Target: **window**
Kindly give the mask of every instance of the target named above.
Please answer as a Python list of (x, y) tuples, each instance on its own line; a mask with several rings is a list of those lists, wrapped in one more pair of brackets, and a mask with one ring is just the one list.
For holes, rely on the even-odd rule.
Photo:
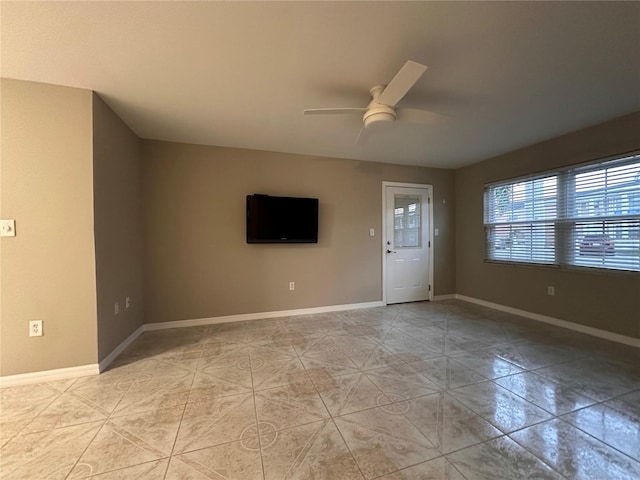
[(421, 244), (421, 237), (420, 239), (421, 227), (420, 223), (421, 219), (420, 209), (421, 201), (421, 196), (399, 195), (395, 195), (394, 216), (394, 244), (396, 248), (420, 248)]
[(555, 263), (555, 220), (557, 216), (557, 175), (544, 177), (491, 186), (485, 192), (485, 226), (487, 237), (488, 259), (501, 260), (532, 263)]
[(484, 221), (486, 237), (486, 259), (498, 261), (588, 267), (640, 271), (640, 153), (610, 160), (558, 170), (534, 176), (486, 185), (484, 196)]

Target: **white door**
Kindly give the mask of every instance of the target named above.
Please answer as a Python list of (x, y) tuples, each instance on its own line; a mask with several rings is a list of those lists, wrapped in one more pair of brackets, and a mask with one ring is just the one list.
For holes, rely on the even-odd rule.
[(386, 303), (389, 304), (427, 300), (431, 299), (430, 284), (431, 239), (430, 216), (431, 186), (408, 186), (384, 185), (384, 224), (385, 234), (384, 243)]

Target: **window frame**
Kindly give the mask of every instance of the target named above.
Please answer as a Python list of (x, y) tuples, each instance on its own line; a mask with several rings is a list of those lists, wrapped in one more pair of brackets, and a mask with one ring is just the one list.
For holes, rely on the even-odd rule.
[[(484, 184), (483, 198), (484, 262), (489, 263), (534, 267), (584, 270), (616, 274), (640, 275), (640, 252), (632, 234), (637, 223), (640, 232), (640, 211), (635, 212), (635, 196), (640, 194), (640, 180), (630, 179), (630, 187), (627, 193), (627, 213), (602, 214), (594, 216), (582, 215), (576, 210), (575, 203), (579, 195), (575, 185), (577, 176), (592, 173), (595, 177), (602, 169), (604, 178), (601, 195), (606, 209), (611, 202), (618, 207), (619, 198), (608, 202), (609, 189), (613, 188), (608, 182), (608, 170), (630, 166), (632, 176), (636, 164), (640, 165), (640, 150), (600, 159)], [(506, 215), (512, 220), (496, 220), (494, 193), (498, 187), (511, 186), (509, 206), (510, 212), (514, 212), (514, 186), (531, 185), (538, 180), (555, 178), (555, 216), (536, 218), (536, 214), (548, 214), (544, 202), (550, 203), (550, 193), (542, 189), (535, 195), (536, 187), (529, 186), (534, 196), (523, 200), (520, 214), (524, 215), (529, 208), (533, 218), (514, 220), (515, 214)], [(603, 253), (601, 266), (582, 258), (581, 248), (585, 238), (593, 232), (598, 232), (597, 226), (602, 223), (602, 234), (606, 237), (609, 232), (616, 232), (615, 238), (626, 238), (632, 253), (629, 260), (623, 258), (619, 263), (612, 260), (607, 264)], [(509, 239), (515, 228), (529, 225), (533, 232), (533, 227), (545, 223), (553, 225), (552, 259), (544, 258), (547, 242), (540, 244), (532, 234), (530, 243), (525, 242), (525, 247), (514, 255), (513, 244), (509, 248), (508, 254), (499, 254), (495, 237), (499, 229), (509, 232)], [(528, 259), (523, 252), (528, 248), (531, 253)], [(540, 255), (538, 259), (534, 259), (534, 254)], [(577, 243), (577, 238), (582, 238), (581, 243)], [(535, 206), (536, 202), (544, 206)], [(545, 232), (539, 229), (539, 235)], [(635, 258), (639, 261), (636, 267)]]

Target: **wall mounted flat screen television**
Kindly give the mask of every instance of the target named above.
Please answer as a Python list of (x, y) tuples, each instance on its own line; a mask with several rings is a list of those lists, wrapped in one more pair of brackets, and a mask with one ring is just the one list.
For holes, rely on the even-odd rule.
[(260, 194), (255, 194), (246, 196), (246, 227), (247, 243), (251, 244), (268, 243), (318, 243), (318, 222), (319, 202), (317, 198), (278, 197)]

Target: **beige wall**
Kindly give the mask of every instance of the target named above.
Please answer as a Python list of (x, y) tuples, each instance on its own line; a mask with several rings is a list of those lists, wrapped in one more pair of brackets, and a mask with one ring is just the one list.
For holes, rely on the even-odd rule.
[[(456, 292), (460, 294), (633, 337), (640, 338), (640, 279), (639, 275), (608, 274), (550, 268), (503, 265), (484, 262), (483, 187), (485, 183), (518, 176), (640, 149), (640, 112), (485, 161), (456, 171)], [(556, 296), (547, 296), (546, 288), (549, 284), (556, 287)]]
[[(95, 93), (93, 99), (93, 161), (94, 217), (96, 271), (98, 340), (98, 355), (100, 362), (143, 323), (142, 283), (141, 168), (140, 162), (141, 141)], [(115, 315), (114, 305), (119, 302), (120, 313)], [(130, 297), (131, 307), (126, 309), (125, 298)]]
[[(92, 95), (90, 91), (35, 83), (1, 79), (1, 217), (16, 219), (17, 237), (2, 237), (1, 268), (1, 330), (0, 375), (7, 375), (97, 363), (96, 310), (92, 178)], [(44, 320), (44, 337), (28, 337), (28, 322), (35, 319)]]
[[(378, 301), (382, 298), (381, 271), (381, 196), (383, 180), (432, 184), (434, 188), (434, 224), (441, 232), (435, 243), (435, 295), (454, 293), (455, 276), (454, 228), (454, 171), (236, 149), (200, 146), (154, 141), (143, 141), (143, 174), (145, 323), (150, 323), (228, 315)], [(245, 235), (245, 196), (253, 193), (320, 198), (319, 243), (310, 245), (247, 245)], [(288, 291), (288, 281), (296, 281), (296, 291)], [(369, 228), (375, 228), (376, 237), (369, 237)]]
[[(86, 90), (1, 79), (0, 215), (16, 219), (18, 236), (2, 238), (0, 245), (0, 376), (98, 363), (144, 321), (148, 323), (375, 301), (381, 300), (381, 181), (421, 183), (434, 185), (434, 225), (441, 233), (435, 240), (435, 295), (457, 293), (639, 338), (640, 284), (639, 276), (500, 265), (483, 262), (482, 192), (484, 183), (639, 149), (640, 114), (631, 115), (455, 171), (155, 141), (140, 141), (97, 96)], [(245, 196), (251, 192), (320, 198), (320, 242), (316, 245), (247, 245), (245, 239)], [(44, 337), (28, 338), (28, 320), (44, 319)], [(114, 302), (120, 301), (123, 313), (116, 317), (112, 311)], [(556, 286), (555, 297), (546, 296), (546, 285)], [(126, 295), (134, 300), (130, 311), (123, 307)], [(288, 281), (296, 281), (296, 291), (288, 291)], [(369, 237), (369, 228), (376, 229), (376, 237)]]

